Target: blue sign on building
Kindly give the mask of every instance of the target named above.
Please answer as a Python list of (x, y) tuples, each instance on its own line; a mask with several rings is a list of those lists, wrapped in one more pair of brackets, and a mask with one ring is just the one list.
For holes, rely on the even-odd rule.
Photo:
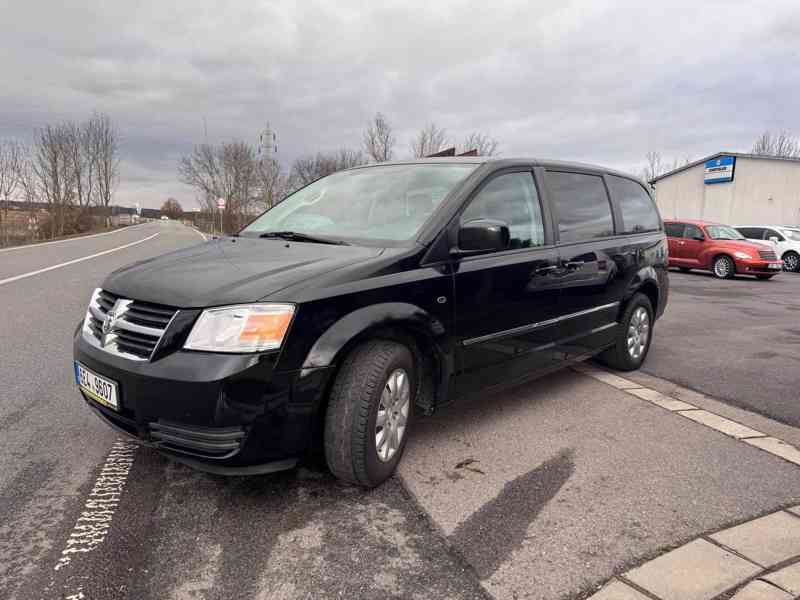
[(711, 184), (729, 182), (733, 181), (735, 166), (735, 156), (721, 156), (705, 162), (704, 184)]

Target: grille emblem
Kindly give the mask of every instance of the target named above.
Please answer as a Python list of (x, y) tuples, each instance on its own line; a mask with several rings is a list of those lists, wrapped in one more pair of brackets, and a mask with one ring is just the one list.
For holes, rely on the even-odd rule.
[(101, 329), (102, 333), (102, 338), (101, 342), (104, 347), (107, 343), (108, 334), (112, 332), (116, 321), (119, 316), (119, 308), (120, 302), (118, 299), (112, 308), (107, 313), (103, 321)]

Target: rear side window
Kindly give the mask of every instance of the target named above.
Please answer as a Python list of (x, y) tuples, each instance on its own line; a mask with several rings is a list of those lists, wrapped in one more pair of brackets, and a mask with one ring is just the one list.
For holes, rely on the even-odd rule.
[(685, 227), (684, 223), (665, 223), (665, 231), (667, 236), (677, 238), (682, 237)]
[(531, 172), (518, 172), (501, 175), (489, 181), (472, 200), (461, 216), (462, 223), (478, 219), (494, 219), (503, 221), (508, 225), (510, 233), (510, 245), (512, 249), (540, 246), (544, 244), (544, 234), (542, 214), (538, 196)]
[(598, 176), (564, 172), (546, 172), (547, 182), (552, 194), (559, 222), (559, 238), (561, 242), (575, 242), (610, 236), (614, 233), (613, 221), (610, 204), (602, 178)]
[(744, 236), (749, 239), (763, 239), (764, 232), (764, 228), (750, 227), (740, 227), (736, 229)]
[(656, 231), (661, 229), (660, 219), (654, 204), (650, 197), (641, 185), (631, 180), (615, 176), (608, 176), (610, 190), (620, 207), (624, 229), (623, 233), (636, 233)]

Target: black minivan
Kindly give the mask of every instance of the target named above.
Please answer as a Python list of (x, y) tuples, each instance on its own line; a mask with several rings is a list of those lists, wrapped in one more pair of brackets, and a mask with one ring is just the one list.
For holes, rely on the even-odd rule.
[(430, 413), (456, 398), (515, 383), (596, 355), (609, 366), (626, 371), (640, 367), (648, 352), (655, 320), (663, 313), (668, 297), (667, 248), (661, 220), (647, 187), (629, 175), (589, 165), (522, 159), (438, 158), (358, 167), (324, 177), (294, 193), (233, 236), (223, 237), (118, 270), (96, 289), (74, 339), (75, 378), (86, 403), (109, 424), (180, 461), (207, 471), (226, 474), (262, 473), (290, 468), (318, 451), (338, 478), (365, 486), (377, 486), (395, 471), (417, 415)]

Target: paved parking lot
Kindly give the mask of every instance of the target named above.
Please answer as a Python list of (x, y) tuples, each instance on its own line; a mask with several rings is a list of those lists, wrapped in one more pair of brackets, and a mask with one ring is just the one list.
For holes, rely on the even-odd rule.
[(750, 277), (740, 277), (730, 280), (718, 280), (709, 273), (697, 271), (686, 273), (670, 271), (671, 295), (667, 314), (656, 326), (656, 340), (643, 371), (664, 378), (794, 426), (800, 426), (800, 273), (784, 273), (768, 281), (760, 281)]
[[(145, 449), (117, 445), (117, 436), (85, 408), (73, 387), (70, 363), (72, 330), (83, 312), (90, 291), (108, 270), (201, 240), (196, 233), (172, 223), (149, 225), (103, 238), (74, 242), (64, 260), (100, 252), (159, 234), (150, 240), (96, 258), (0, 286), (0, 302), (14, 317), (0, 322), (1, 358), (5, 387), (0, 398), (0, 515), (0, 598), (172, 598), (179, 599), (432, 598), (584, 598), (606, 580), (701, 535), (800, 503), (800, 467), (584, 374), (568, 371), (498, 394), (455, 405), (419, 423), (398, 477), (371, 493), (336, 483), (327, 473), (307, 469), (274, 476), (223, 478), (196, 473)], [(645, 385), (689, 398), (691, 391), (675, 388), (671, 380), (725, 400), (696, 397), (706, 410), (730, 411), (729, 418), (797, 444), (800, 412), (793, 406), (791, 366), (798, 360), (794, 319), (800, 314), (800, 276), (785, 274), (769, 282), (739, 280), (720, 282), (704, 275), (673, 273), (669, 313), (658, 325), (646, 373), (630, 376)], [(4, 278), (47, 266), (47, 262), (21, 253), (0, 254)], [(779, 418), (783, 423), (740, 410), (742, 405)], [(769, 351), (778, 356), (753, 358)]]

